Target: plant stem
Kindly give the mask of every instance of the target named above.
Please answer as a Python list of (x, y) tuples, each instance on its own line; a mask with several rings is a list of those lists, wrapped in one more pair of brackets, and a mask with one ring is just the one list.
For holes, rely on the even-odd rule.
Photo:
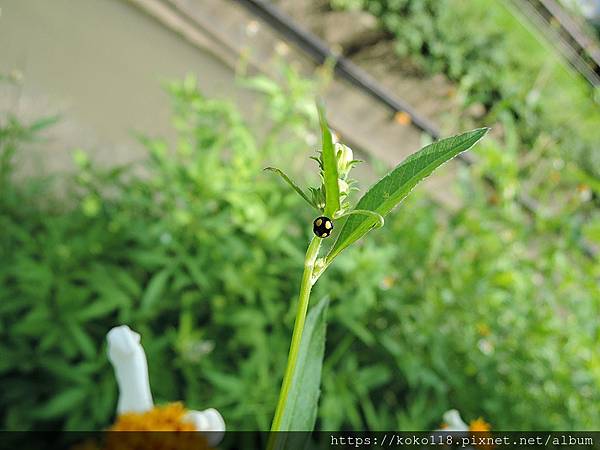
[(272, 432), (277, 431), (281, 431), (281, 424), (294, 374), (299, 351), (308, 308), (311, 290), (314, 283), (313, 272), (321, 243), (321, 239), (315, 236), (310, 243), (305, 257), (304, 268), (300, 289), (296, 317), (292, 337), (287, 364), (271, 429)]

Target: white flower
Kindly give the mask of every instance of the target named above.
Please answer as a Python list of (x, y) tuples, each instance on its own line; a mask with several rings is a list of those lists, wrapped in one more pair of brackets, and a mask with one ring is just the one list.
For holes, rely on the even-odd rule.
[[(139, 334), (133, 331), (126, 324), (112, 329), (107, 333), (108, 349), (108, 357), (114, 368), (119, 390), (119, 397), (117, 411), (119, 415), (130, 412), (137, 413), (143, 413), (151, 410), (154, 406), (150, 388), (146, 355), (140, 343), (141, 338)], [(202, 411), (188, 410), (185, 417), (187, 421), (193, 423), (197, 431), (212, 432), (206, 435), (209, 445), (216, 446), (222, 439), (226, 428), (224, 420), (220, 413), (213, 407)]]
[(439, 429), (435, 430), (435, 433), (444, 436), (448, 436), (449, 433), (452, 433), (452, 436), (456, 435), (458, 437), (465, 436), (469, 429), (468, 426), (462, 419), (459, 412), (455, 409), (451, 409), (453, 410), (446, 411), (443, 416), (443, 423)]
[(108, 357), (114, 368), (119, 388), (119, 397), (117, 409), (118, 414), (129, 412), (145, 412), (153, 408), (153, 402), (149, 382), (146, 356), (140, 342), (140, 334), (133, 332), (127, 325), (112, 328), (107, 335), (108, 345)]
[(443, 416), (443, 421), (446, 426), (442, 431), (459, 432), (465, 432), (469, 430), (468, 426), (462, 419), (459, 412), (455, 409), (451, 409), (453, 410), (446, 411)]
[(202, 411), (197, 411), (193, 410), (188, 412), (186, 415), (186, 419), (193, 423), (198, 431), (212, 432), (207, 435), (207, 442), (212, 446), (216, 446), (222, 439), (226, 428), (224, 420), (220, 413), (215, 408), (210, 408)]
[[(488, 435), (491, 428), (490, 425), (481, 418), (471, 421), (469, 425), (464, 422), (458, 410), (452, 409), (445, 412), (443, 416), (443, 422), (441, 429), (436, 430), (435, 433), (446, 437), (452, 437), (453, 442), (458, 443), (459, 441), (453, 439), (467, 436), (471, 436), (475, 433), (480, 433), (484, 435)], [(467, 450), (473, 450), (475, 447), (462, 445)]]

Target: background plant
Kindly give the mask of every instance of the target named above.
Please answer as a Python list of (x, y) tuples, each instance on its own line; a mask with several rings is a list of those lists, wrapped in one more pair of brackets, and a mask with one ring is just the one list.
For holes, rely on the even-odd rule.
[[(579, 163), (582, 170), (597, 178), (600, 173), (600, 161), (597, 150), (600, 134), (595, 124), (600, 120), (600, 110), (594, 90), (570, 70), (557, 52), (523, 18), (506, 2), (491, 0), (464, 1), (460, 0), (331, 0), (332, 6), (337, 8), (364, 9), (377, 17), (384, 29), (390, 33), (399, 57), (410, 61), (428, 73), (443, 73), (457, 84), (457, 93), (467, 109), (473, 105), (480, 105), (484, 114), (470, 115), (469, 121), (488, 124), (509, 120), (515, 125), (520, 153), (526, 153), (541, 142), (554, 154)], [(495, 126), (497, 133), (503, 128)]]
[[(269, 145), (228, 103), (202, 96), (191, 79), (170, 85), (180, 139), (174, 144), (147, 137), (148, 161), (141, 176), (126, 168), (99, 168), (83, 153), (78, 153), (76, 174), (59, 177), (66, 187), (63, 197), (54, 197), (50, 183), (37, 177), (15, 176), (13, 163), (3, 166), (0, 226), (0, 417), (4, 429), (47, 428), (84, 429), (106, 427), (115, 411), (117, 385), (105, 355), (104, 335), (111, 326), (126, 322), (143, 334), (156, 401), (182, 399), (190, 408), (216, 406), (232, 429), (269, 429), (295, 311), (295, 295), (313, 214), (277, 180), (261, 171), (266, 162), (289, 166), (297, 154), (304, 158), (315, 150), (303, 140), (316, 130), (316, 118), (294, 108), (293, 100), (304, 95), (311, 103), (311, 83), (271, 83), (263, 121), (276, 123), (272, 113), (283, 107), (295, 118), (296, 138), (283, 131), (271, 135)], [(489, 139), (478, 149), (479, 164), (462, 170), (455, 188), (464, 205), (452, 213), (435, 204), (423, 193), (416, 192), (382, 229), (342, 255), (315, 287), (314, 298), (330, 297), (328, 336), (317, 427), (321, 429), (431, 429), (449, 407), (459, 408), (466, 417), (484, 416), (498, 429), (595, 428), (600, 380), (598, 349), (598, 261), (587, 258), (577, 245), (583, 234), (599, 243), (600, 218), (583, 191), (562, 191), (547, 178), (575, 179), (578, 167), (569, 163), (559, 166), (542, 151), (538, 160), (552, 170), (544, 177), (522, 178), (512, 149)], [(27, 148), (20, 131), (31, 127), (3, 119), (0, 147), (4, 161), (14, 161)], [(524, 182), (538, 195), (558, 199), (554, 208), (532, 216), (515, 201), (516, 192)], [(492, 171), (499, 184), (493, 190), (481, 178)], [(586, 220), (571, 212), (586, 210)]]

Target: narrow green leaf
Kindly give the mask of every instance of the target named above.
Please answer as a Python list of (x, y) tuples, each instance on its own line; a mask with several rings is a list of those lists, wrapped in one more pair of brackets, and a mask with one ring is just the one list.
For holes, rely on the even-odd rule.
[(80, 325), (72, 321), (68, 321), (67, 328), (71, 335), (81, 352), (87, 359), (91, 359), (97, 357), (97, 349), (95, 344), (91, 337), (90, 337)]
[(75, 365), (70, 361), (66, 361), (57, 357), (46, 357), (40, 359), (40, 364), (44, 364), (45, 369), (51, 373), (56, 379), (61, 379), (70, 384), (84, 384), (90, 377), (90, 373), (84, 370), (81, 370), (80, 365)]
[[(407, 158), (389, 173), (370, 188), (359, 201), (356, 206), (356, 210), (370, 210), (384, 216), (406, 197), (411, 190), (422, 180), (431, 174), (437, 167), (470, 148), (480, 140), (487, 132), (489, 128), (480, 128), (460, 135), (437, 141), (425, 147)], [(336, 241), (327, 256), (329, 262), (344, 249), (367, 233), (377, 222), (375, 218), (359, 215), (351, 215), (344, 224)]]
[(320, 394), (321, 373), (324, 354), (326, 333), (326, 318), (329, 300), (326, 296), (309, 311), (303, 333), (296, 367), (281, 425), (281, 431), (312, 431), (317, 417), (318, 401)]
[(116, 402), (117, 391), (118, 392), (115, 380), (111, 373), (102, 377), (97, 384), (97, 389), (94, 390), (94, 399), (95, 401), (93, 406), (92, 413), (98, 424), (99, 423), (106, 423), (114, 412), (114, 406)]
[(274, 95), (282, 91), (279, 84), (272, 79), (266, 76), (256, 76), (254, 77), (240, 80), (240, 84), (244, 87), (263, 93), (273, 95)]
[(111, 266), (109, 276), (113, 278), (128, 294), (134, 297), (138, 297), (141, 293), (141, 288), (137, 280), (128, 272), (119, 267), (115, 267)]
[(333, 218), (334, 214), (340, 209), (339, 188), (338, 181), (337, 162), (331, 133), (326, 120), (324, 109), (321, 103), (317, 103), (317, 106), (322, 134), (322, 152), (321, 156), (323, 167), (326, 203), (324, 212), (325, 216)]
[(181, 276), (185, 276), (187, 274), (196, 285), (198, 289), (206, 289), (210, 287), (210, 282), (209, 278), (198, 264), (196, 260), (191, 257), (183, 257), (182, 260), (183, 266), (187, 269), (187, 273), (184, 272)]
[(49, 127), (57, 123), (61, 119), (60, 115), (54, 115), (52, 116), (44, 117), (38, 120), (31, 124), (28, 128), (30, 132), (37, 132)]
[(154, 304), (159, 300), (163, 293), (165, 289), (168, 280), (172, 272), (168, 269), (163, 269), (163, 270), (154, 275), (148, 284), (141, 301), (141, 307), (142, 311), (149, 311)]
[(304, 191), (280, 169), (273, 167), (267, 167), (262, 170), (273, 172), (277, 174), (291, 187), (310, 205), (318, 209), (317, 207)]
[(44, 419), (51, 419), (63, 416), (72, 411), (78, 409), (87, 396), (88, 392), (86, 386), (76, 385), (75, 386), (61, 392), (46, 403), (41, 405), (37, 409), (33, 411), (32, 415), (37, 418)]
[(113, 312), (119, 306), (119, 302), (114, 300), (114, 298), (110, 298), (102, 296), (99, 300), (91, 303), (87, 306), (79, 310), (75, 314), (75, 316), (79, 322), (85, 322), (103, 317)]
[(162, 268), (170, 263), (170, 259), (164, 250), (157, 248), (150, 250), (144, 250), (144, 247), (139, 246), (139, 250), (134, 248), (128, 255), (131, 260), (142, 268), (148, 270), (156, 270)]

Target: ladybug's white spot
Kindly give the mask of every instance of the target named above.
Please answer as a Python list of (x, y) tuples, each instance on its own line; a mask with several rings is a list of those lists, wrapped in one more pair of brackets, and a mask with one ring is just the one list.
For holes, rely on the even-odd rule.
[(325, 228), (327, 229), (331, 229), (332, 227), (332, 225), (330, 221), (326, 221), (325, 224)]
[(322, 222), (322, 218), (321, 220), (320, 218), (316, 220), (315, 223), (317, 227), (321, 226)]

